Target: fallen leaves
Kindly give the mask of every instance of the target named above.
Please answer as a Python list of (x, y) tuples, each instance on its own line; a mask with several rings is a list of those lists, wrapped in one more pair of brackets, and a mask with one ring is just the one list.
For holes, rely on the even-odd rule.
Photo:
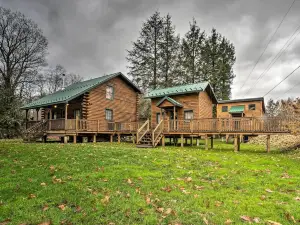
[(51, 221), (44, 221), (46, 222), (42, 222), (37, 225), (51, 225)]
[(49, 207), (46, 203), (42, 208), (42, 211), (45, 211), (49, 209)]
[(44, 186), (48, 185), (47, 184), (43, 182), (39, 185)]
[(285, 173), (282, 174), (281, 178), (284, 179), (288, 179), (292, 177), (290, 176), (289, 175), (289, 174), (285, 172)]
[(28, 199), (32, 199), (37, 197), (33, 194), (29, 194)]
[(244, 216), (240, 216), (241, 219), (246, 222), (252, 222), (252, 221), (251, 217), (243, 215)]
[(63, 211), (66, 209), (66, 205), (65, 204), (61, 204), (57, 206), (59, 207), (58, 208)]
[(270, 189), (265, 189), (265, 191), (269, 193), (273, 193), (274, 192)]
[(232, 220), (228, 219), (227, 219), (224, 224), (227, 225), (228, 225), (232, 224)]
[(300, 197), (298, 196), (294, 198), (296, 201), (300, 201)]
[(271, 225), (281, 225), (283, 224), (270, 220), (268, 220), (267, 219), (266, 224)]
[(171, 192), (172, 190), (173, 189), (169, 186), (161, 188), (161, 190), (165, 191), (166, 192)]
[(106, 195), (106, 197), (105, 195), (103, 199), (101, 199), (102, 204), (106, 205), (107, 204), (109, 203), (110, 197), (111, 196)]

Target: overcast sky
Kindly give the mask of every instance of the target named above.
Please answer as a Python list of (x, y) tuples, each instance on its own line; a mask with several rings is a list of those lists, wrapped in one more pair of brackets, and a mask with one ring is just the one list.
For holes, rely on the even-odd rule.
[[(170, 13), (177, 32), (182, 36), (186, 33), (189, 27), (189, 22), (194, 17), (201, 29), (209, 32), (213, 26), (235, 45), (237, 59), (234, 69), (236, 76), (233, 87), (233, 98), (250, 97), (256, 97), (263, 96), (270, 89), (300, 64), (300, 35), (296, 36), (294, 40), (283, 54), (265, 75), (255, 84), (257, 79), (264, 71), (271, 61), (284, 45), (300, 24), (300, 0), (296, 0), (290, 12), (282, 24), (270, 45), (251, 75), (243, 88), (242, 86), (273, 33), (290, 6), (293, 0), (183, 0), (91, 0), (0, 0), (0, 6), (20, 11), (35, 21), (44, 32), (49, 41), (49, 52), (48, 61), (50, 65), (62, 64), (70, 72), (78, 73), (86, 79), (120, 71), (127, 74), (126, 50), (131, 48), (131, 42), (137, 39), (142, 23), (157, 10), (163, 15)], [(300, 69), (265, 98), (277, 98), (289, 96), (299, 97), (300, 84), (287, 93), (284, 93), (300, 82)]]

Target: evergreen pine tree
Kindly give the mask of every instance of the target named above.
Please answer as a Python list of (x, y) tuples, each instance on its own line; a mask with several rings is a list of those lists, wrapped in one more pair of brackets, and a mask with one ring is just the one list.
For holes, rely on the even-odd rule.
[(171, 86), (174, 84), (176, 65), (178, 58), (180, 42), (180, 38), (179, 35), (175, 36), (175, 26), (172, 25), (171, 17), (169, 14), (164, 18), (163, 29), (163, 36), (161, 41), (159, 44), (160, 51), (161, 65), (160, 65), (162, 73), (161, 82), (160, 82), (162, 87), (166, 87)]
[(185, 82), (188, 83), (195, 83), (201, 81), (201, 50), (203, 46), (205, 38), (205, 33), (200, 31), (200, 29), (198, 25), (197, 24), (195, 19), (194, 18), (191, 24), (190, 22), (190, 30), (186, 33), (184, 38), (182, 40), (181, 52), (181, 56), (182, 64), (186, 78), (185, 77)]
[(161, 53), (160, 52), (159, 43), (161, 42), (163, 35), (163, 18), (161, 17), (159, 12), (155, 12), (142, 26), (140, 36), (136, 42), (133, 42), (133, 49), (128, 51), (127, 59), (130, 64), (129, 69), (129, 75), (133, 76), (133, 81), (141, 88), (144, 90), (151, 89), (155, 89), (158, 87), (160, 75), (159, 66), (161, 63), (159, 57)]

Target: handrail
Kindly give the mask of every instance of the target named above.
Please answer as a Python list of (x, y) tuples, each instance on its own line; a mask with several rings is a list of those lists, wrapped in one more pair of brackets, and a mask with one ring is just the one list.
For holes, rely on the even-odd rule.
[[(149, 118), (137, 131), (136, 138), (137, 136), (137, 143), (139, 143), (144, 136), (149, 130), (150, 129), (149, 124)], [(145, 131), (142, 133), (142, 132), (144, 129)], [(141, 133), (143, 134), (140, 134)]]
[[(152, 143), (154, 147), (157, 145), (157, 141), (162, 133), (163, 131), (164, 123), (163, 118), (158, 124), (154, 130), (153, 129), (152, 136)], [(156, 134), (157, 130), (158, 132), (156, 136)]]

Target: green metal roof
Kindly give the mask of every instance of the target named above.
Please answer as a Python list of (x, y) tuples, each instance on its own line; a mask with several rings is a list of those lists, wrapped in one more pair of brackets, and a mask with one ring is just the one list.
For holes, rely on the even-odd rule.
[(146, 98), (153, 98), (167, 96), (182, 94), (192, 93), (204, 91), (209, 84), (208, 82), (201, 82), (203, 83), (199, 83), (189, 84), (177, 86), (161, 89), (157, 89), (149, 92), (145, 97)]
[(241, 106), (231, 106), (231, 109), (230, 107), (229, 113), (243, 113), (245, 108), (245, 106), (243, 105), (239, 105)]
[(183, 105), (177, 101), (167, 96), (166, 96), (160, 100), (157, 104), (156, 106), (158, 106), (164, 102), (166, 100), (170, 102), (174, 105), (179, 107), (183, 107)]
[(54, 104), (65, 103), (87, 92), (101, 84), (115, 77), (120, 76), (128, 83), (138, 92), (141, 93), (141, 91), (125, 76), (122, 73), (118, 72), (119, 73), (115, 73), (96, 78), (73, 84), (67, 87), (63, 90), (58, 91), (54, 93), (32, 102), (21, 107), (21, 109), (26, 109), (37, 108)]

